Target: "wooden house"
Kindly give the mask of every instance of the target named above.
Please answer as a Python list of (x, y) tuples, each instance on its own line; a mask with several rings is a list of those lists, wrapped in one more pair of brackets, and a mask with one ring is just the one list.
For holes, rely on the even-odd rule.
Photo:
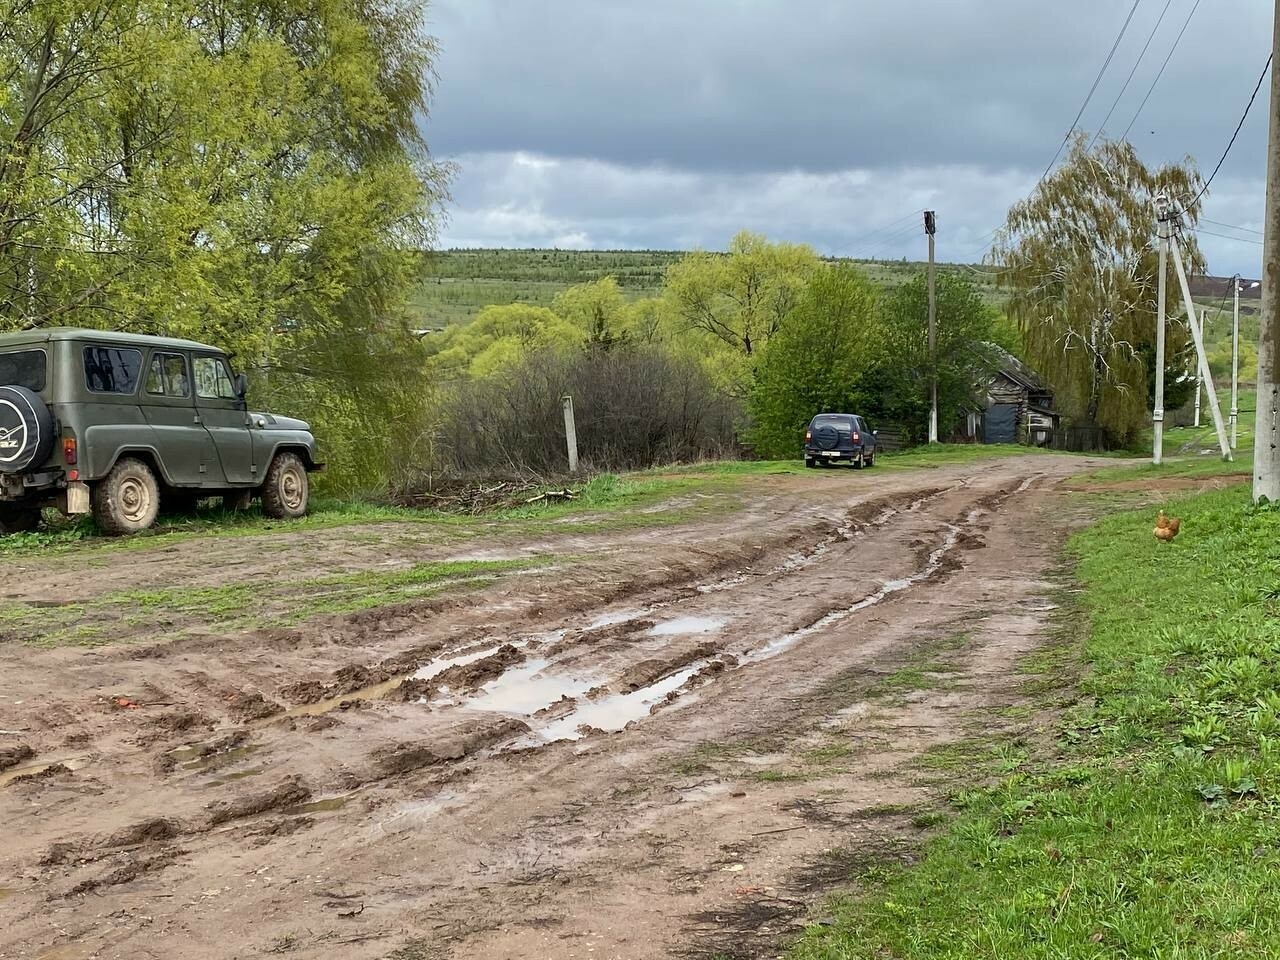
[(1038, 446), (1049, 446), (1060, 424), (1060, 416), (1053, 408), (1053, 392), (1040, 376), (1011, 354), (995, 344), (983, 344), (993, 360), (993, 370), (982, 400), (964, 412), (957, 430), (958, 439), (984, 443), (1026, 443)]

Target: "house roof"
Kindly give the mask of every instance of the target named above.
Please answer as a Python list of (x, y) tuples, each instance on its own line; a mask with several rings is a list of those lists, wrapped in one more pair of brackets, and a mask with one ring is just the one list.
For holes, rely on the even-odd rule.
[(1004, 375), (1030, 392), (1050, 392), (1050, 388), (1038, 374), (1011, 353), (994, 343), (984, 343), (983, 345), (990, 353), (995, 363), (996, 372)]

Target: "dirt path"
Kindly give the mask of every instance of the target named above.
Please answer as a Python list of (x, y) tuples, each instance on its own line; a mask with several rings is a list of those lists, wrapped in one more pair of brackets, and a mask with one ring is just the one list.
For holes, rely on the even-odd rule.
[[(1089, 463), (1037, 455), (954, 469), (771, 478), (732, 515), (680, 527), (499, 545), (505, 551), (586, 557), (571, 567), (535, 570), (468, 599), (411, 604), (284, 629), (88, 651), (0, 645), (0, 884), (0, 958), (177, 957), (507, 958), (776, 956), (778, 941), (867, 864), (909, 853), (924, 827), (928, 788), (894, 773), (926, 750), (992, 727), (1017, 697), (1015, 662), (1044, 639), (1047, 583), (1063, 529), (1054, 488)], [(192, 582), (201, 549), (261, 567), (261, 554), (323, 570), (328, 544), (342, 544), (341, 528), (319, 536), (192, 541), (172, 549), (167, 584)], [(36, 593), (55, 577), (72, 577), (88, 592), (119, 573), (62, 559), (23, 565)], [(358, 528), (354, 546), (329, 560), (336, 567), (404, 559), (385, 528)], [(380, 550), (359, 545), (381, 529)]]

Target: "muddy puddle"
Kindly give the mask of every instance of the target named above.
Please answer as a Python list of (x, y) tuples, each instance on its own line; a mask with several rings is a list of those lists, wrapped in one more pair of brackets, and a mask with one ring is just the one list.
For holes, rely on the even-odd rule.
[(543, 659), (531, 659), (520, 665), (509, 669), (500, 677), (485, 684), (463, 704), (467, 708), (528, 717), (566, 698), (576, 699), (605, 682), (605, 678), (594, 673), (575, 676), (546, 672), (552, 665), (551, 661)]
[(176, 760), (181, 770), (202, 771), (214, 766), (232, 765), (249, 756), (261, 748), (256, 744), (247, 744), (221, 751), (207, 752), (207, 748), (201, 744), (190, 744), (171, 751), (170, 756)]
[(585, 628), (588, 632), (602, 629), (607, 627), (629, 622), (645, 616), (651, 611), (647, 609), (637, 609), (612, 612), (600, 615)]
[(207, 782), (206, 786), (211, 787), (219, 786), (260, 775), (269, 769), (266, 765), (256, 767), (220, 775), (213, 778)]
[(535, 719), (531, 721), (536, 739), (542, 741), (575, 740), (581, 738), (585, 731), (619, 732), (632, 722), (649, 716), (653, 707), (666, 702), (667, 697), (681, 688), (701, 669), (706, 665), (706, 661), (699, 661), (646, 687), (627, 693), (613, 694), (594, 700), (580, 702), (574, 712), (560, 719), (540, 724)]
[(81, 756), (54, 758), (48, 758), (21, 764), (12, 767), (0, 774), (0, 787), (5, 786), (20, 778), (38, 776), (57, 767), (62, 767), (69, 771), (76, 771), (88, 766), (91, 761), (89, 756)]
[(287, 807), (282, 810), (284, 815), (297, 816), (341, 810), (356, 794), (349, 794), (316, 800)]
[(684, 616), (657, 624), (647, 631), (648, 636), (668, 636), (710, 633), (721, 629), (727, 622), (726, 618), (707, 616)]

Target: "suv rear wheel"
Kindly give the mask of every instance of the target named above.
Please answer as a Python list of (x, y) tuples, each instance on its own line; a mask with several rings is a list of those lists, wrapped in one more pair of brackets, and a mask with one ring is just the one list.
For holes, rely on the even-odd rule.
[(285, 452), (276, 455), (268, 469), (262, 492), (263, 512), (269, 517), (277, 519), (290, 519), (302, 517), (306, 513), (309, 497), (309, 480), (304, 464), (295, 453)]
[(106, 476), (93, 487), (92, 494), (92, 510), (95, 521), (103, 532), (113, 535), (131, 534), (147, 529), (153, 524), (158, 514), (160, 499), (159, 485), (152, 470), (141, 460), (126, 457), (120, 460)]
[(0, 536), (34, 531), (38, 526), (42, 513), (38, 507), (19, 504), (0, 504)]

